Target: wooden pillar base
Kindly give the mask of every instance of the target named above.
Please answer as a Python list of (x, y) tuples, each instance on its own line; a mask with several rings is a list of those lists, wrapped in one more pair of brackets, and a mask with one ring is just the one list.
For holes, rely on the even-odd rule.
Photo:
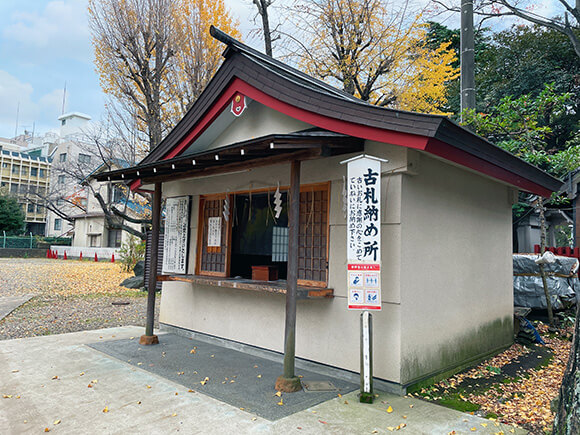
[(139, 344), (142, 345), (150, 345), (159, 344), (159, 341), (158, 336), (154, 335), (149, 336), (147, 335), (142, 335), (139, 340)]
[(276, 379), (275, 390), (288, 393), (296, 392), (302, 390), (302, 386), (299, 377), (287, 378), (280, 376)]

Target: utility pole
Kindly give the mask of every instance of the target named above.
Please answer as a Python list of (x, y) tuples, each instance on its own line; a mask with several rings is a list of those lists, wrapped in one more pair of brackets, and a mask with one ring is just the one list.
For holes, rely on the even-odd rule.
[(473, 0), (461, 0), (461, 18), (460, 41), (460, 67), (461, 73), (460, 77), (461, 93), (461, 121), (463, 121), (463, 111), (467, 109), (475, 109), (475, 73), (474, 68), (475, 64), (474, 55), (474, 35), (473, 12)]

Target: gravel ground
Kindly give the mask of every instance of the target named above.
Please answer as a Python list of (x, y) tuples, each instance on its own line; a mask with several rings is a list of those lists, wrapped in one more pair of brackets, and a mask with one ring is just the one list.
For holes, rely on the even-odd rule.
[[(146, 293), (122, 288), (118, 284), (130, 275), (122, 272), (117, 264), (42, 259), (0, 259), (0, 297), (30, 294), (35, 295), (31, 300), (18, 308), (0, 322), (0, 340), (80, 331), (127, 325), (144, 326), (146, 317)], [(157, 297), (155, 327), (158, 327), (159, 297)], [(127, 305), (113, 305), (113, 303), (124, 303)]]

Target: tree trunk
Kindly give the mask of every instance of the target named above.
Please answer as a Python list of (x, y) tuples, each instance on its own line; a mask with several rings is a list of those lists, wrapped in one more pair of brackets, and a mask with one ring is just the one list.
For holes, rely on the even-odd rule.
[(580, 434), (580, 324), (579, 320), (580, 314), (580, 304), (577, 304), (576, 320), (572, 345), (567, 366), (560, 389), (558, 409), (554, 420), (553, 431), (553, 435), (567, 435)]
[[(540, 218), (540, 232), (541, 255), (545, 254), (546, 246), (546, 230), (544, 210), (543, 200), (540, 196), (538, 199), (538, 203)], [(549, 291), (547, 283), (546, 275), (544, 267), (544, 263), (539, 265), (546, 301), (548, 314), (549, 324), (553, 326), (553, 313)]]
[(262, 23), (262, 29), (264, 34), (265, 52), (268, 56), (272, 57), (272, 37), (270, 28), (268, 8), (272, 2), (269, 0), (253, 0), (253, 2), (256, 6), (261, 17)]
[(268, 56), (272, 57), (272, 41), (270, 28), (268, 12), (266, 7), (264, 7), (262, 17), (262, 21), (264, 36), (265, 47), (265, 51)]

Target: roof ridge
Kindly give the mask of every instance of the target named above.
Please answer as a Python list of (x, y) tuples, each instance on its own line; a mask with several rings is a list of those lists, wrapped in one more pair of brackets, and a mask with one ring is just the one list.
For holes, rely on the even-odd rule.
[(269, 64), (274, 67), (290, 73), (319, 87), (331, 92), (337, 96), (348, 100), (366, 105), (370, 105), (370, 103), (364, 101), (323, 81), (313, 77), (297, 69), (259, 51), (239, 41), (213, 25), (210, 28), (210, 33), (214, 38), (232, 48), (245, 54), (258, 59)]

